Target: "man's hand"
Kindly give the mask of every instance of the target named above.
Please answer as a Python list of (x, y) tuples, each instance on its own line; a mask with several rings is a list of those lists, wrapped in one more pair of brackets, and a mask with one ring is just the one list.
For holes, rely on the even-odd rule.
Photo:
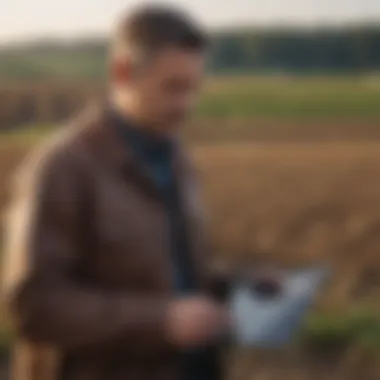
[(190, 348), (209, 343), (221, 336), (226, 329), (228, 329), (230, 322), (228, 310), (220, 304), (206, 297), (190, 297), (175, 301), (171, 304), (168, 311), (167, 332), (170, 342), (180, 347), (186, 348)]
[(284, 273), (280, 269), (273, 267), (264, 267), (258, 269), (247, 276), (247, 280), (251, 283), (251, 288), (255, 293), (255, 294), (263, 298), (271, 298), (279, 296), (282, 293), (284, 284)]

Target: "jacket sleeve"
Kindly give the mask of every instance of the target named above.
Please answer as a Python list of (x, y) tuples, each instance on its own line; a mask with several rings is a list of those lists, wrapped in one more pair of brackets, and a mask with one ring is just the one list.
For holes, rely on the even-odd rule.
[(19, 333), (31, 341), (38, 343), (52, 344), (61, 348), (129, 346), (136, 350), (165, 345), (165, 326), (167, 305), (170, 300), (126, 294), (107, 293), (100, 289), (80, 283), (75, 275), (81, 256), (79, 220), (82, 200), (79, 191), (79, 176), (77, 163), (64, 152), (44, 155), (35, 166), (27, 167), (14, 193), (15, 197), (9, 224), (8, 239), (4, 277), (6, 294), (10, 311)]

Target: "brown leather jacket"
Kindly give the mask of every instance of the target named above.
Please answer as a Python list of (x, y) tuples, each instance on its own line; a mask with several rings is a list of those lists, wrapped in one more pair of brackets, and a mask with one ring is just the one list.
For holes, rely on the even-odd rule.
[[(178, 379), (177, 350), (165, 339), (164, 322), (167, 305), (174, 296), (173, 272), (169, 251), (169, 238), (167, 218), (153, 185), (116, 135), (106, 112), (93, 110), (26, 163), (14, 191), (15, 201), (12, 208), (5, 275), (5, 284), (19, 337), (14, 350), (14, 379), (21, 380), (122, 380)], [(218, 282), (208, 272), (207, 255), (199, 203), (196, 192), (193, 172), (185, 155), (181, 150), (174, 161), (191, 245), (191, 256), (195, 266), (198, 283), (205, 291)]]

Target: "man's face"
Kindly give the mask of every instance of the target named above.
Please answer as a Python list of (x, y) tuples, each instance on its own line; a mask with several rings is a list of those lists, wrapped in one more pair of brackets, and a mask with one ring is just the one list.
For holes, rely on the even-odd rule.
[(140, 117), (153, 127), (163, 133), (170, 133), (175, 131), (186, 118), (193, 108), (202, 81), (204, 66), (204, 56), (201, 52), (188, 49), (172, 48), (168, 48), (161, 51), (154, 56), (152, 61), (141, 67), (133, 74), (129, 82), (125, 85), (127, 90)]

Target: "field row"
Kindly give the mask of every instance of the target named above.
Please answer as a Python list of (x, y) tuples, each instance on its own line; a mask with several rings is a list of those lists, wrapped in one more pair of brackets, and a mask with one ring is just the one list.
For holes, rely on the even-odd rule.
[[(207, 83), (197, 111), (198, 120), (235, 120), (247, 119), (273, 121), (280, 128), (282, 124), (297, 122), (305, 123), (327, 121), (361, 121), (379, 124), (380, 116), (380, 85), (378, 77), (363, 77), (302, 78), (284, 77), (252, 77), (212, 78)], [(20, 125), (35, 123), (44, 124), (63, 120), (77, 113), (86, 103), (103, 95), (102, 85), (79, 83), (21, 84), (2, 84), (0, 91), (0, 129), (8, 129)], [(257, 127), (251, 124), (250, 128)]]

